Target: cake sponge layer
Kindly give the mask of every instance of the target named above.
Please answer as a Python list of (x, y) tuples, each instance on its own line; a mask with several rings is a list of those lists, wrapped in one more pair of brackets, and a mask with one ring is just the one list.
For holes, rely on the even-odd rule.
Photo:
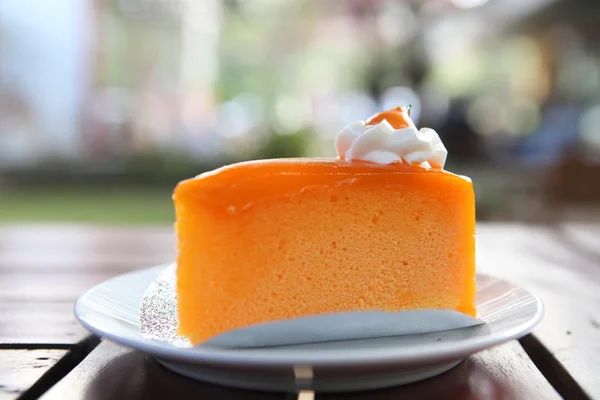
[(174, 196), (177, 216), (178, 256), (177, 278), (179, 331), (194, 343), (199, 343), (225, 331), (263, 322), (330, 312), (358, 310), (396, 310), (427, 308), (454, 309), (474, 316), (475, 278), (474, 249), (474, 196), (470, 180), (440, 170), (432, 171), (399, 165), (383, 167), (371, 164), (358, 165), (341, 161), (291, 160), (275, 160), (234, 165), (178, 184)]

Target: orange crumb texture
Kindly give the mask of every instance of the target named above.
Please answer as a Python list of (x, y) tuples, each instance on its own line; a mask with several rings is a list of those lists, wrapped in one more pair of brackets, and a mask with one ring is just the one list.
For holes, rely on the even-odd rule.
[(475, 220), (474, 195), (470, 179), (440, 170), (430, 170), (400, 164), (382, 165), (337, 160), (288, 159), (249, 162), (232, 165), (180, 183), (174, 193), (177, 220), (178, 250), (177, 287), (178, 297), (179, 333), (188, 337), (194, 343), (200, 343), (220, 333), (262, 322), (324, 313), (355, 310), (398, 310), (428, 308), (452, 309), (474, 316), (475, 281), (474, 246)]

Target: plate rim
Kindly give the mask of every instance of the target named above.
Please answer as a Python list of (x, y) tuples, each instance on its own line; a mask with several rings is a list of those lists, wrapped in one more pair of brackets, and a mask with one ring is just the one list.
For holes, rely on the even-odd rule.
[(102, 282), (89, 289), (78, 298), (73, 308), (75, 317), (82, 326), (94, 334), (125, 346), (163, 359), (180, 361), (196, 364), (229, 367), (247, 367), (259, 365), (263, 367), (283, 367), (291, 365), (310, 365), (314, 367), (350, 367), (397, 364), (412, 365), (423, 365), (441, 361), (459, 359), (483, 350), (518, 338), (530, 333), (544, 316), (544, 306), (542, 300), (528, 289), (503, 279), (486, 274), (478, 273), (475, 277), (482, 277), (509, 285), (513, 289), (518, 288), (524, 290), (535, 300), (536, 312), (526, 321), (498, 334), (493, 334), (471, 338), (457, 346), (457, 342), (435, 342), (436, 352), (418, 347), (387, 346), (383, 352), (378, 349), (356, 349), (351, 352), (336, 350), (325, 350), (309, 355), (298, 353), (291, 356), (274, 353), (265, 354), (256, 349), (249, 350), (217, 348), (208, 346), (189, 348), (175, 346), (168, 343), (149, 339), (131, 339), (94, 325), (86, 320), (83, 301), (94, 292), (116, 280), (132, 279), (136, 276), (153, 273), (153, 279), (157, 278), (161, 271), (174, 263), (166, 263), (151, 267), (123, 273)]

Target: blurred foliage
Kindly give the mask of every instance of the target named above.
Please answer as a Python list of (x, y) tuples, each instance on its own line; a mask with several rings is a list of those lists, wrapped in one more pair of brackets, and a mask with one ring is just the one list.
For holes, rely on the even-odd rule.
[[(14, 75), (0, 84), (0, 185), (0, 221), (47, 220), (134, 222), (173, 220), (170, 193), (177, 182), (230, 163), (252, 159), (334, 155), (332, 134), (353, 120), (362, 119), (390, 103), (417, 99), (420, 111), (419, 125), (436, 128), (449, 152), (448, 170), (472, 176), (477, 194), (478, 218), (508, 218), (516, 211), (523, 213), (529, 200), (543, 201), (546, 195), (556, 202), (581, 191), (580, 198), (599, 191), (593, 178), (598, 170), (561, 166), (569, 147), (584, 146), (585, 157), (600, 165), (600, 54), (597, 44), (600, 2), (592, 0), (547, 1), (517, 18), (518, 2), (485, 1), (473, 10), (453, 10), (450, 2), (353, 1), (349, 2), (245, 0), (191, 2), (109, 0), (97, 3), (95, 18), (85, 29), (95, 26), (93, 46), (86, 50), (86, 103), (63, 113), (78, 119), (72, 134), (56, 127), (54, 102), (77, 88), (70, 73), (34, 74), (22, 67), (27, 65), (52, 66), (55, 56), (63, 60), (79, 56), (55, 51), (59, 41), (46, 42), (37, 30), (28, 31), (26, 13), (0, 28), (1, 64), (12, 65)], [(521, 23), (499, 23), (504, 7)], [(50, 28), (66, 10), (57, 4), (54, 18), (44, 19)], [(52, 84), (64, 91), (59, 98), (39, 84)], [(542, 181), (552, 175), (551, 195), (544, 194)], [(31, 91), (16, 90), (29, 84)], [(46, 58), (30, 58), (41, 52)]]
[(310, 143), (311, 131), (300, 131), (295, 133), (283, 135), (276, 134), (272, 134), (266, 144), (255, 157), (257, 159), (287, 158), (302, 157), (306, 155), (308, 147)]
[[(115, 224), (139, 224), (172, 223), (174, 216), (171, 194), (174, 187), (178, 182), (223, 165), (243, 160), (221, 158), (217, 162), (204, 162), (179, 155), (156, 152), (138, 153), (124, 160), (106, 165), (96, 165), (93, 169), (86, 165), (75, 167), (56, 162), (41, 170), (12, 170), (3, 175), (3, 186), (0, 193), (0, 223), (22, 222), (69, 222)], [(259, 151), (253, 156), (257, 159), (297, 157), (305, 156), (311, 132), (302, 131), (286, 135), (271, 134)]]
[(58, 161), (48, 163), (45, 168), (21, 169), (8, 170), (4, 172), (2, 182), (5, 187), (25, 187), (38, 185), (60, 187), (70, 186), (91, 187), (98, 185), (117, 187), (133, 185), (144, 187), (172, 187), (178, 182), (225, 165), (250, 159), (289, 158), (306, 156), (308, 146), (312, 135), (311, 131), (304, 130), (294, 133), (283, 135), (271, 133), (257, 152), (245, 158), (238, 156), (225, 156), (210, 160), (195, 159), (181, 154), (155, 151), (151, 152), (135, 153), (121, 160), (114, 159), (104, 163), (87, 163), (83, 165), (75, 166)]
[(117, 189), (100, 185), (90, 188), (64, 188), (57, 190), (55, 186), (42, 188), (20, 188), (9, 191), (4, 190), (0, 198), (0, 222), (4, 223), (19, 222), (68, 222), (118, 224), (138, 224), (171, 223), (175, 220), (171, 195), (171, 189), (153, 189), (134, 187), (121, 187)]

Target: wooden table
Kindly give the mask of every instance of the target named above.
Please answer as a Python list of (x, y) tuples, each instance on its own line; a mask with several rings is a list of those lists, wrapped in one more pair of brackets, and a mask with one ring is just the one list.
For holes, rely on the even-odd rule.
[(269, 399), (393, 399), (432, 398), (468, 399), (559, 399), (600, 398), (600, 225), (568, 224), (541, 226), (483, 224), (478, 227), (478, 270), (528, 287), (545, 301), (546, 316), (533, 334), (472, 356), (451, 371), (423, 382), (374, 392), (346, 394), (272, 394), (230, 389), (186, 379), (166, 370), (146, 355), (91, 336), (77, 324), (72, 314), (73, 303), (79, 295), (92, 286), (120, 273), (174, 260), (175, 249), (171, 227), (118, 228), (91, 226), (0, 226), (0, 399), (29, 398), (58, 399), (152, 399), (170, 398)]

